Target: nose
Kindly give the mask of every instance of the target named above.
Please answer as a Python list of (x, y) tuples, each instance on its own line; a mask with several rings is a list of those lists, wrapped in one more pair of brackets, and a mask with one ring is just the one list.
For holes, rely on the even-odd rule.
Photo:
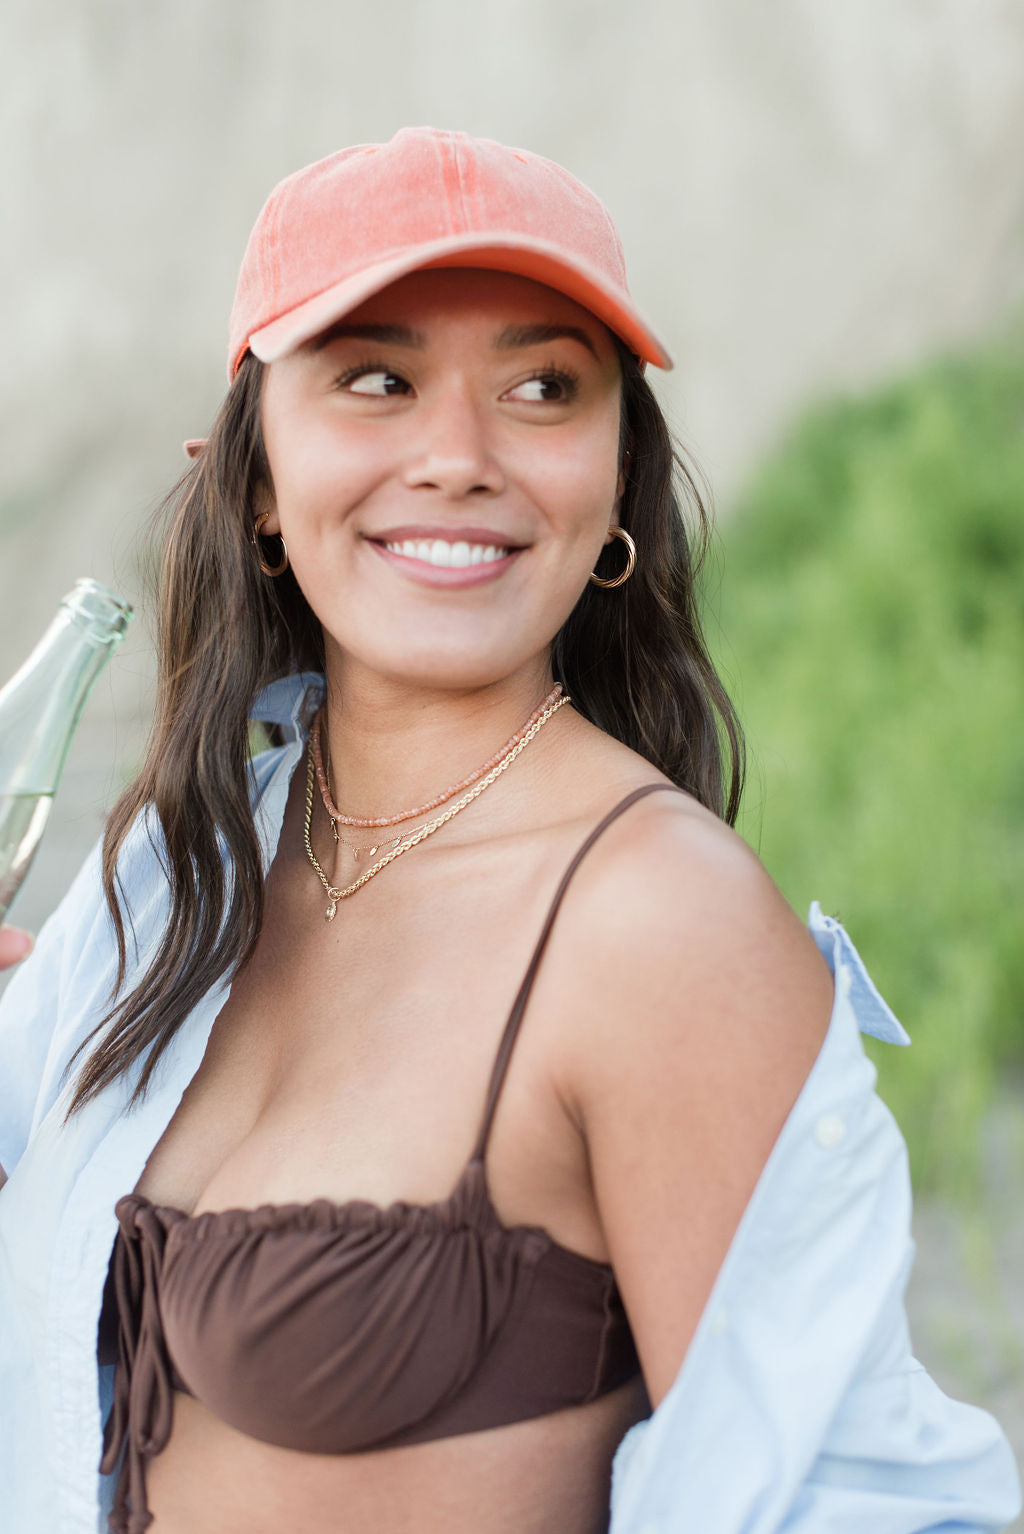
[(404, 478), (409, 488), (432, 489), (454, 501), (475, 495), (496, 495), (504, 488), (505, 480), (489, 434), (485, 413), (464, 387), (452, 387), (420, 414), (421, 433), (407, 463)]

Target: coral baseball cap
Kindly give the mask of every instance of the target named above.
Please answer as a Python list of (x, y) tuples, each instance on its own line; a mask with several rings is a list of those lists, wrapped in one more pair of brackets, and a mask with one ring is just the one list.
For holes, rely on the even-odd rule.
[(410, 272), (427, 267), (480, 266), (526, 276), (565, 293), (603, 320), (640, 358), (667, 369), (673, 365), (669, 353), (628, 293), (621, 243), (609, 214), (596, 195), (558, 164), (536, 154), (458, 132), (416, 126), (400, 130), (388, 143), (348, 147), (291, 174), (272, 190), (251, 232), (241, 269), (230, 321), (228, 376), (232, 379), (247, 349), (265, 363), (284, 357), (387, 285)]

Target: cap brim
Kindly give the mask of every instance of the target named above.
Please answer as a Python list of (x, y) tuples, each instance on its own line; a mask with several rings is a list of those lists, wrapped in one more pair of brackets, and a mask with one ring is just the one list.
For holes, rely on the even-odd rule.
[[(330, 287), (251, 334), (247, 346), (259, 360), (269, 363), (285, 357), (388, 285), (415, 270), (457, 266), (480, 267), (528, 277), (566, 294), (601, 319), (642, 359), (668, 371), (674, 365), (667, 348), (622, 287), (608, 283), (608, 279), (551, 243), (510, 234), (497, 239), (492, 235), (459, 235), (407, 249), (391, 260), (380, 262)], [(232, 377), (245, 351), (245, 346), (231, 362)]]

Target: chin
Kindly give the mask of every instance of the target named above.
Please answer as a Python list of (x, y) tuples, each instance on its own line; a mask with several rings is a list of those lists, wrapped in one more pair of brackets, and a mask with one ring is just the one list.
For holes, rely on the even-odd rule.
[(481, 663), (479, 657), (464, 656), (450, 663), (416, 664), (381, 669), (381, 675), (390, 681), (426, 691), (446, 691), (468, 692), (481, 690), (499, 684), (515, 673), (520, 667), (513, 663), (488, 665)]

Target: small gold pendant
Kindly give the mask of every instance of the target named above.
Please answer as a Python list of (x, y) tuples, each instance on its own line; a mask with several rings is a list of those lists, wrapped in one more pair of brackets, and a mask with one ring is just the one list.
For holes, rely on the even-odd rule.
[(331, 899), (326, 909), (325, 916), (325, 921), (329, 922), (333, 920), (336, 914), (337, 906), (337, 902), (335, 899)]

